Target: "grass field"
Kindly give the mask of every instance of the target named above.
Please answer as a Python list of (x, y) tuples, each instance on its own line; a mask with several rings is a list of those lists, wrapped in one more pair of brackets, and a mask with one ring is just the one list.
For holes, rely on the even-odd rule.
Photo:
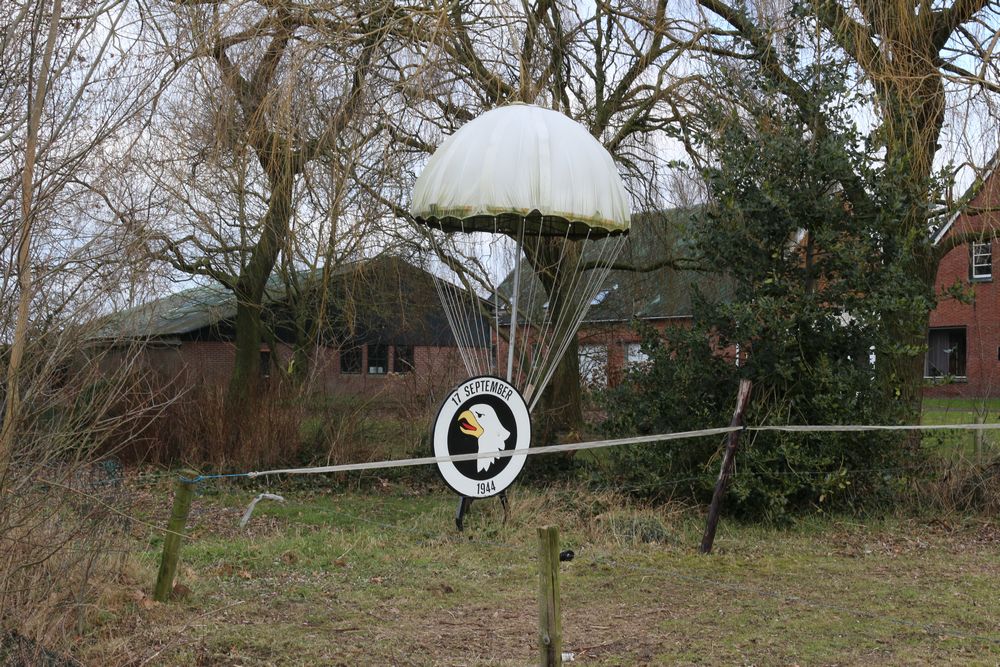
[[(454, 498), (433, 488), (417, 491), (388, 482), (363, 492), (328, 492), (276, 482), (253, 489), (211, 485), (195, 501), (178, 581), (180, 598), (164, 605), (149, 600), (170, 492), (168, 482), (137, 495), (136, 511), (146, 522), (133, 527), (139, 556), (129, 574), (132, 595), (103, 601), (94, 635), (102, 639), (81, 648), (89, 664), (244, 665), (526, 665), (535, 662), (537, 610), (536, 526), (559, 525), (564, 546), (577, 552), (574, 560), (561, 566), (564, 651), (574, 653), (575, 663), (598, 665), (723, 664), (1000, 664), (1000, 524), (996, 519), (966, 518), (850, 520), (816, 516), (784, 528), (743, 525), (723, 519), (712, 557), (695, 553), (703, 525), (701, 512), (679, 507), (648, 508), (574, 487), (514, 490), (510, 520), (504, 526), (497, 502), (477, 502), (463, 535), (453, 529)], [(286, 495), (286, 504), (262, 501), (246, 529), (238, 528), (239, 517), (255, 493), (264, 489)]]
[[(975, 424), (981, 422), (988, 424), (1000, 424), (1000, 399), (924, 398), (922, 423), (938, 425), (957, 424)], [(937, 431), (925, 434), (924, 441), (941, 455), (952, 459), (959, 458), (971, 459), (977, 456), (976, 433), (972, 431)], [(982, 452), (986, 454), (1000, 452), (1000, 430), (985, 430), (980, 435)]]

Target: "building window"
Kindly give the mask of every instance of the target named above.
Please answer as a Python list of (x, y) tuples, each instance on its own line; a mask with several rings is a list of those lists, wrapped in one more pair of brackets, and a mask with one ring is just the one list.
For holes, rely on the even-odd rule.
[(992, 280), (992, 264), (991, 241), (985, 242), (972, 242), (970, 250), (971, 255), (970, 268), (970, 279), (975, 280)]
[(607, 345), (580, 345), (579, 350), (579, 363), (581, 379), (585, 385), (591, 388), (603, 388), (607, 386), (607, 375), (608, 353)]
[(340, 372), (344, 374), (360, 374), (362, 369), (362, 348), (358, 347), (341, 350), (340, 355)]
[(925, 364), (925, 377), (934, 378), (948, 376), (966, 378), (966, 328), (935, 328), (928, 331), (928, 349)]
[(271, 374), (271, 354), (270, 350), (260, 350), (260, 377), (265, 380), (269, 378)]
[(382, 375), (388, 373), (388, 346), (383, 344), (377, 344), (373, 345), (368, 345), (368, 375)]
[(625, 345), (625, 363), (626, 367), (632, 368), (643, 365), (649, 361), (649, 357), (642, 349), (640, 343), (629, 343)]
[(398, 373), (406, 373), (411, 372), (415, 369), (414, 348), (412, 345), (407, 345), (403, 346), (396, 346), (394, 349), (393, 372)]

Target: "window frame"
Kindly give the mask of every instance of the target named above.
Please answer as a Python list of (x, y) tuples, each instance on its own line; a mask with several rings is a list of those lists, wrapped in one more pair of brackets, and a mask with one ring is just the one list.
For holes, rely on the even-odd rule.
[[(368, 375), (378, 376), (387, 375), (389, 371), (389, 345), (381, 343), (367, 344), (366, 349), (367, 353), (365, 362), (363, 365), (367, 370)], [(383, 362), (379, 367), (373, 364), (379, 361)]]
[(605, 388), (609, 386), (609, 346), (605, 344), (580, 343), (577, 352), (581, 380), (587, 388)]
[[(961, 381), (966, 381), (968, 377), (968, 367), (967, 328), (963, 326), (945, 326), (928, 328), (927, 343), (927, 350), (925, 354), (924, 375), (925, 380), (939, 380), (943, 378), (951, 378)], [(943, 348), (940, 352), (947, 354), (948, 364), (947, 371), (932, 375), (932, 368), (931, 358), (934, 351), (935, 337), (938, 343), (942, 342), (942, 334), (948, 334), (948, 339), (944, 344), (948, 346)], [(951, 356), (956, 353), (954, 363)], [(933, 370), (942, 371), (938, 367)]]
[[(637, 342), (626, 342), (624, 345), (624, 367), (627, 369), (642, 368), (650, 363), (650, 357), (642, 349), (642, 344)], [(637, 351), (637, 355), (632, 353)]]
[[(983, 241), (974, 241), (970, 242), (970, 260), (969, 271), (970, 281), (979, 282), (992, 281), (992, 247), (991, 238)], [(980, 249), (985, 247), (986, 251), (983, 253)]]
[[(364, 348), (360, 346), (344, 348), (339, 350), (339, 368), (340, 374), (349, 375), (361, 375), (364, 368)], [(349, 367), (346, 361), (347, 359), (354, 360), (356, 354), (357, 365)]]

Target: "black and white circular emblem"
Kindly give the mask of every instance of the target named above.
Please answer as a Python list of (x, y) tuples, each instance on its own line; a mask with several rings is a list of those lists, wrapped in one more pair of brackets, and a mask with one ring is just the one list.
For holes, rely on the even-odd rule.
[[(512, 450), (516, 451), (527, 450), (530, 444), (531, 428), (528, 408), (523, 398), (515, 388), (504, 380), (490, 376), (479, 376), (465, 381), (452, 391), (441, 406), (433, 429), (434, 456), (441, 457), (477, 453), (486, 454)], [(439, 470), (447, 484), (460, 495), (479, 498), (496, 495), (511, 485), (524, 466), (526, 455), (477, 458), (473, 460), (437, 463)]]

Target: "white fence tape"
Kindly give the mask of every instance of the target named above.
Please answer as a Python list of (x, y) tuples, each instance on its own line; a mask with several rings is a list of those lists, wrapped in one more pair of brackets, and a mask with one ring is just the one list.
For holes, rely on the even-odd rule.
[(741, 430), (741, 427), (724, 427), (664, 434), (556, 445), (532, 448), (518, 452), (514, 450), (464, 454), (442, 457), (427, 457), (318, 467), (279, 469), (247, 473), (249, 477), (282, 474), (314, 474), (382, 469), (423, 465), (452, 461), (467, 461), (485, 458), (523, 456), (548, 453), (564, 452), (673, 440), (685, 439), (723, 434)]
[[(292, 468), (248, 472), (247, 477), (254, 477), (283, 474), (319, 474), (397, 468), (487, 458), (521, 456), (613, 447), (627, 445), (687, 439), (726, 434), (744, 429), (740, 427), (721, 427), (700, 430), (555, 445), (533, 448), (519, 452), (512, 450), (506, 451), (463, 454), (444, 457), (425, 457), (314, 467)], [(936, 425), (799, 425), (746, 427), (747, 431), (763, 432), (770, 431), (793, 432), (843, 432), (939, 430), (1000, 430), (1000, 424), (978, 424)]]

